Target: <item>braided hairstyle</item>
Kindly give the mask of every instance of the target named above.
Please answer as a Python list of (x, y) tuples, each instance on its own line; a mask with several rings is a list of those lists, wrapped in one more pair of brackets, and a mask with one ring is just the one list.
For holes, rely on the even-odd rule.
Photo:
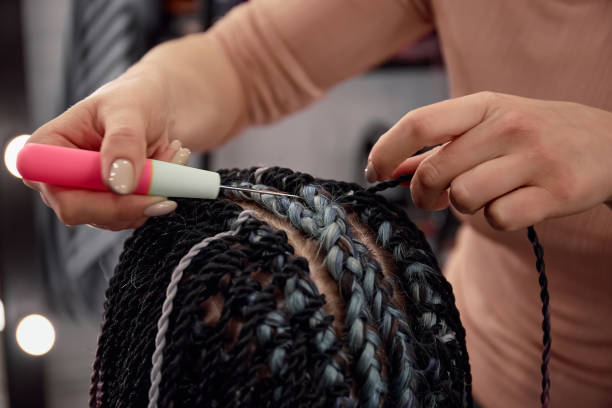
[(323, 180), (279, 167), (221, 171), (223, 184), (259, 189), (276, 190), (298, 195), (301, 199), (232, 191), (216, 200), (180, 200), (176, 213), (148, 220), (127, 242), (106, 294), (105, 311), (92, 378), (90, 406), (95, 407), (393, 407), (472, 407), (470, 370), (463, 329), (450, 287), (423, 235), (401, 210), (377, 194), (355, 184)]

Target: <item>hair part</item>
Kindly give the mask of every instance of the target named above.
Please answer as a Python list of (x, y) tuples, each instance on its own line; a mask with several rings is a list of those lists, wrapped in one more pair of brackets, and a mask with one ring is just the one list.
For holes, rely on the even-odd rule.
[(301, 196), (301, 201), (261, 194), (227, 193), (226, 198), (212, 201), (181, 200), (177, 213), (150, 220), (129, 239), (107, 293), (104, 321), (92, 378), (91, 406), (197, 406), (362, 406), (451, 407), (471, 405), (471, 380), (463, 330), (450, 288), (421, 232), (408, 220), (405, 213), (382, 198), (353, 184), (321, 180), (282, 168), (221, 171), (224, 183), (255, 188), (263, 186)]

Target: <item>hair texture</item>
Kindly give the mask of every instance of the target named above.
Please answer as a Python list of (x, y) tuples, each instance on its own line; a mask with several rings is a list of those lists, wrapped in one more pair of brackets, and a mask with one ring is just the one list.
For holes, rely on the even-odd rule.
[[(176, 213), (148, 220), (127, 242), (106, 294), (105, 311), (92, 378), (90, 406), (95, 407), (415, 407), (471, 407), (471, 377), (463, 330), (450, 284), (445, 280), (423, 235), (401, 210), (376, 193), (380, 188), (368, 191), (355, 184), (315, 179), (309, 175), (279, 168), (220, 171), (223, 184), (285, 192), (302, 197), (298, 199), (256, 193), (228, 192), (218, 200), (180, 200)], [(314, 252), (299, 247), (291, 237), (296, 234), (313, 243)], [(322, 286), (314, 271), (323, 270), (332, 287)]]

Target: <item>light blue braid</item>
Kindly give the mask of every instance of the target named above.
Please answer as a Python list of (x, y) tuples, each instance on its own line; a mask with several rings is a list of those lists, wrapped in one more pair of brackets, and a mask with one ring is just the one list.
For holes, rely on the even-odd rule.
[[(430, 266), (426, 264), (417, 262), (412, 262), (403, 272), (404, 277), (411, 283), (410, 287), (405, 289), (410, 290), (412, 297), (418, 305), (422, 300), (437, 305), (442, 303), (441, 295), (432, 290), (430, 286), (421, 286), (418, 282), (426, 282), (428, 276), (437, 276), (441, 274)], [(408, 249), (403, 245), (391, 246), (391, 240), (393, 233), (391, 224), (386, 220), (379, 227), (377, 234), (377, 238), (383, 248), (392, 253), (394, 259), (398, 262), (404, 262), (408, 256), (418, 252), (425, 258), (429, 256), (427, 253), (420, 249), (412, 248)], [(441, 317), (435, 315), (430, 312), (425, 312), (418, 318), (420, 323), (426, 328), (431, 329), (436, 323), (440, 324), (440, 331), (435, 335), (441, 343), (447, 343), (456, 339), (456, 334)], [(368, 209), (362, 213), (362, 221), (367, 224), (370, 215)]]
[(242, 224), (250, 217), (254, 216), (253, 210), (245, 210), (240, 213), (229, 231), (225, 231), (203, 240), (199, 243), (193, 246), (186, 255), (184, 255), (173, 271), (166, 292), (166, 297), (163, 303), (162, 312), (157, 324), (157, 334), (155, 340), (155, 350), (152, 356), (152, 367), (150, 376), (151, 382), (148, 394), (149, 401), (148, 408), (157, 408), (159, 393), (159, 387), (161, 382), (162, 376), (163, 353), (166, 342), (166, 335), (168, 328), (168, 321), (173, 309), (173, 301), (177, 292), (177, 287), (182, 278), (184, 270), (189, 266), (193, 258), (204, 248), (214, 241), (229, 236), (236, 235), (239, 231)]
[[(428, 276), (436, 276), (440, 273), (427, 264), (416, 262), (412, 262), (406, 267), (404, 271), (400, 271), (409, 284), (406, 289), (411, 295), (405, 300), (418, 304), (424, 302), (436, 305), (442, 304), (442, 299), (439, 293), (434, 292), (430, 286), (421, 284), (428, 281)], [(422, 250), (411, 248), (407, 248), (402, 244), (394, 246), (390, 243), (393, 235), (393, 230), (390, 222), (385, 221), (380, 224), (377, 233), (377, 240), (383, 248), (391, 253), (396, 263), (405, 262), (409, 256), (414, 255), (415, 251), (420, 253), (424, 258), (429, 255)], [(456, 340), (456, 333), (451, 329), (443, 318), (429, 311), (425, 311), (419, 316), (417, 316), (418, 322), (429, 331), (437, 324), (439, 325), (439, 331), (433, 334), (442, 345)], [(430, 360), (428, 363), (429, 367), (437, 368), (434, 373), (434, 381), (439, 380), (439, 362)], [(370, 212), (367, 208), (361, 215), (362, 222), (367, 224), (370, 216)]]
[[(318, 232), (313, 230), (313, 225), (321, 225), (320, 221), (313, 224), (308, 218), (317, 219), (317, 215), (310, 216), (298, 207), (290, 205), (285, 211), (286, 204), (276, 197), (254, 194), (252, 199), (265, 201), (264, 205), (280, 217), (289, 218), (294, 226), (305, 231), (310, 235), (319, 239), (328, 251), (326, 260), (328, 268), (336, 280), (340, 282), (343, 271), (338, 262), (345, 258), (345, 266), (361, 283), (366, 300), (371, 306), (374, 321), (379, 322), (383, 339), (392, 346), (390, 354), (394, 360), (399, 362), (399, 370), (390, 376), (394, 397), (400, 406), (417, 408), (421, 405), (414, 394), (421, 376), (421, 371), (416, 368), (416, 358), (414, 348), (410, 340), (411, 328), (403, 313), (389, 301), (393, 295), (393, 286), (384, 276), (379, 263), (373, 258), (371, 253), (363, 243), (351, 236), (344, 210), (338, 206), (334, 206), (325, 196), (317, 194), (315, 186), (305, 186), (302, 190), (307, 203), (322, 210), (325, 228), (317, 238)], [(387, 221), (379, 230), (387, 242), (391, 232), (390, 225)], [(429, 316), (434, 319), (422, 320), (422, 324), (429, 328), (435, 324), (435, 316)], [(349, 250), (349, 254), (344, 254), (341, 248), (334, 244), (341, 240)], [(335, 223), (338, 217), (343, 218), (342, 225)], [(396, 333), (391, 332), (395, 325)], [(259, 189), (265, 186), (254, 186)]]
[[(376, 351), (382, 344), (379, 334), (371, 328), (376, 326), (368, 304), (368, 299), (373, 297), (373, 293), (366, 293), (360, 283), (364, 277), (358, 275), (360, 262), (355, 257), (355, 249), (349, 231), (344, 209), (316, 191), (315, 186), (307, 185), (302, 188), (301, 194), (308, 207), (299, 202), (267, 194), (247, 193), (232, 191), (226, 192), (226, 195), (256, 201), (280, 218), (287, 219), (297, 228), (318, 241), (327, 252), (325, 262), (331, 275), (340, 283), (345, 272), (351, 273), (354, 277), (344, 325), (348, 331), (349, 349), (356, 358), (356, 372), (361, 383), (360, 398), (363, 406), (374, 408), (379, 406), (383, 396), (387, 391), (387, 386), (381, 375), (381, 364), (376, 355)], [(252, 186), (248, 183), (240, 183), (256, 189), (265, 189), (268, 187), (259, 185)], [(349, 255), (342, 248), (348, 248)]]
[[(309, 299), (320, 294), (313, 283), (300, 277), (299, 273), (287, 279), (283, 290), (287, 308), (288, 314), (277, 310), (269, 312), (266, 317), (256, 329), (257, 340), (261, 346), (265, 346), (271, 339), (272, 328), (276, 328), (276, 334), (289, 329), (288, 320), (294, 315), (299, 313), (309, 305)], [(324, 370), (322, 381), (323, 386), (327, 387), (344, 383), (344, 377), (342, 370), (337, 361), (332, 359), (327, 364)], [(276, 348), (271, 353), (269, 364), (272, 374), (281, 376), (286, 369), (285, 362), (286, 353), (284, 347), (290, 347), (290, 343)], [(336, 334), (330, 324), (315, 335), (315, 345), (320, 352), (325, 352), (336, 343)], [(313, 329), (323, 323), (327, 313), (323, 307), (319, 307), (310, 318), (309, 325)], [(258, 232), (250, 236), (250, 242), (255, 243), (263, 238)], [(274, 392), (274, 398), (280, 397), (282, 389), (280, 385)], [(273, 232), (267, 225), (262, 232), (267, 233)], [(252, 301), (256, 302), (256, 294)]]

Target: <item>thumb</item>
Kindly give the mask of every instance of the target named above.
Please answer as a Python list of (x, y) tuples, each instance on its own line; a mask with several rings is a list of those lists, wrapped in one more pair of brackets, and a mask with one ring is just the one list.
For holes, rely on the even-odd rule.
[(120, 112), (110, 113), (104, 119), (104, 134), (100, 150), (102, 175), (103, 179), (109, 188), (114, 192), (120, 194), (130, 194), (137, 186), (146, 158), (146, 126), (145, 121), (139, 113), (125, 109)]

